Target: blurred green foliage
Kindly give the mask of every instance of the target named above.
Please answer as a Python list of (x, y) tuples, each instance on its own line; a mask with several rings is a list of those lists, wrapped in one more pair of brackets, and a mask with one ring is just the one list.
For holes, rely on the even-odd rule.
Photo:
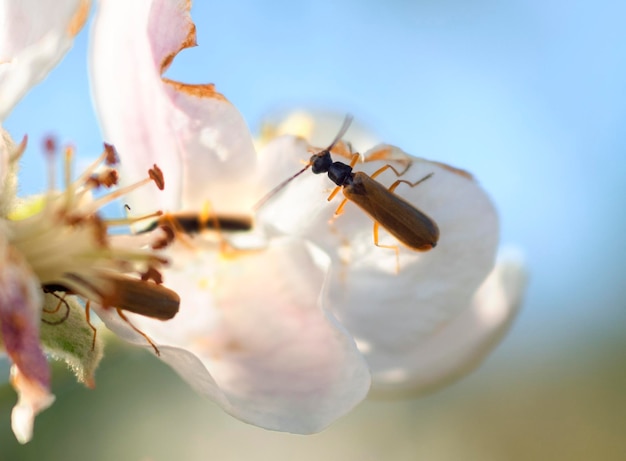
[(89, 390), (76, 383), (70, 373), (59, 367), (55, 368), (53, 390), (57, 396), (56, 404), (37, 418), (34, 441), (22, 447), (15, 440), (10, 429), (10, 412), (16, 396), (8, 386), (2, 390), (0, 405), (0, 460), (135, 460), (139, 461), (236, 460), (248, 459), (261, 460), (441, 460), (488, 461), (626, 459), (626, 438), (622, 435), (626, 422), (626, 370), (624, 359), (611, 352), (626, 347), (626, 339), (607, 335), (602, 342), (534, 357), (523, 369), (509, 355), (498, 354), (478, 372), (444, 391), (419, 399), (404, 401), (368, 401), (324, 432), (313, 436), (298, 436), (267, 431), (244, 424), (225, 414), (213, 404), (198, 397), (165, 366), (145, 351), (114, 343), (108, 347), (107, 355), (97, 375), (97, 389)]

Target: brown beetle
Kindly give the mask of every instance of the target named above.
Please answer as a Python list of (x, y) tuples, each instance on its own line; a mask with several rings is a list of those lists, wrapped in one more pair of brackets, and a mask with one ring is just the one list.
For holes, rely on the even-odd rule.
[(398, 256), (398, 246), (379, 245), (378, 231), (380, 225), (397, 239), (409, 248), (418, 251), (427, 251), (436, 246), (439, 236), (438, 225), (427, 215), (394, 192), (398, 185), (403, 183), (414, 187), (432, 176), (433, 172), (414, 183), (399, 178), (387, 189), (373, 178), (390, 168), (398, 177), (404, 174), (391, 165), (385, 165), (370, 176), (363, 172), (353, 172), (353, 168), (359, 158), (359, 154), (353, 154), (349, 164), (332, 160), (330, 152), (343, 136), (350, 125), (353, 117), (347, 116), (338, 134), (327, 148), (311, 156), (309, 162), (304, 168), (272, 190), (254, 208), (262, 206), (267, 200), (281, 189), (289, 182), (310, 168), (314, 174), (326, 174), (337, 186), (328, 198), (330, 202), (341, 189), (343, 191), (344, 199), (335, 212), (335, 216), (339, 215), (348, 201), (352, 201), (374, 220), (374, 242), (376, 246), (394, 249)]

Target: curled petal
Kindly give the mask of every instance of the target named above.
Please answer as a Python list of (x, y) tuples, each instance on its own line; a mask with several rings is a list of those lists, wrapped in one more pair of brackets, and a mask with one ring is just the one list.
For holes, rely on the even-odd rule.
[(155, 197), (150, 191), (138, 191), (129, 202), (134, 213), (145, 213), (157, 207), (167, 211), (183, 209), (200, 210), (208, 199), (216, 199), (213, 208), (233, 213), (247, 211), (258, 195), (255, 190), (241, 190), (240, 184), (249, 183), (254, 172), (255, 154), (251, 136), (241, 115), (212, 85), (193, 85), (172, 81), (161, 76), (181, 49), (195, 45), (195, 29), (188, 12), (190, 2), (175, 0), (140, 0), (129, 2), (122, 0), (105, 0), (100, 3), (92, 34), (91, 70), (94, 99), (106, 139), (116, 146), (122, 160), (124, 182), (136, 182), (154, 162), (164, 169), (166, 192)]
[[(39, 337), (39, 320), (41, 300), (41, 291), (36, 278), (19, 253), (2, 240), (0, 244), (0, 335), (7, 354), (13, 363), (12, 372), (12, 383), (19, 395), (19, 400), (13, 411), (12, 418), (12, 425), (16, 436), (21, 443), (29, 441), (32, 435), (34, 416), (52, 403), (53, 398), (49, 393), (50, 373), (46, 358), (40, 346)], [(5, 238), (3, 233), (0, 238)]]
[[(321, 270), (305, 245), (296, 241), (277, 241), (264, 251), (237, 254), (230, 260), (213, 253), (202, 252), (186, 260), (184, 254), (173, 257), (174, 261), (183, 264), (178, 273), (176, 267), (165, 274), (167, 284), (181, 293), (181, 311), (175, 319), (160, 325), (152, 321), (132, 317), (134, 321), (158, 343), (187, 348), (197, 356), (196, 360), (182, 352), (167, 350), (161, 356), (198, 391), (214, 400), (235, 417), (264, 428), (299, 433), (309, 433), (319, 431), (354, 407), (368, 392), (370, 380), (367, 366), (350, 336), (318, 303), (325, 271)], [(202, 372), (200, 364), (208, 371)]]
[(47, 74), (60, 60), (72, 45), (74, 36), (78, 33), (87, 18), (90, 4), (89, 0), (62, 0), (51, 2), (41, 2), (37, 0), (24, 0), (20, 1), (2, 0), (0, 4), (0, 122), (5, 118), (13, 107), (30, 88), (44, 78)]
[(18, 366), (13, 365), (11, 369), (11, 383), (18, 394), (18, 402), (14, 407), (12, 411), (11, 420), (12, 429), (18, 441), (23, 444), (30, 441), (33, 433), (34, 419), (36, 415), (46, 409), (54, 402), (55, 398), (49, 391), (47, 386), (43, 386), (39, 381), (30, 379), (23, 374)]
[(42, 295), (37, 279), (19, 253), (4, 242), (0, 242), (0, 332), (4, 346), (9, 357), (27, 379), (39, 382), (41, 386), (48, 388), (50, 378), (48, 364), (39, 344), (39, 320)]
[(472, 298), (468, 306), (461, 310), (460, 314), (439, 330), (434, 331), (416, 348), (397, 353), (389, 354), (382, 350), (372, 351), (367, 362), (380, 364), (372, 378), (372, 393), (376, 396), (396, 396), (404, 394), (419, 394), (433, 390), (458, 379), (476, 368), (500, 341), (506, 333), (516, 316), (521, 304), (526, 282), (527, 274), (522, 260), (518, 254), (504, 251), (496, 266)]

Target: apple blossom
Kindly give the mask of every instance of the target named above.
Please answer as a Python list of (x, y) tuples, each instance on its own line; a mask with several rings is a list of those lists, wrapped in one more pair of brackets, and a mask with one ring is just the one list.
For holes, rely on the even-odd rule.
[[(371, 223), (355, 205), (347, 205), (345, 213), (336, 219), (331, 232), (325, 232), (323, 226), (331, 218), (334, 207), (326, 205), (321, 218), (313, 225), (310, 216), (319, 212), (303, 206), (303, 198), (323, 189), (316, 177), (300, 178), (262, 211), (264, 218), (284, 232), (296, 233), (321, 245), (336, 263), (338, 275), (331, 285), (330, 294), (333, 311), (354, 336), (372, 371), (372, 395), (388, 396), (426, 393), (454, 381), (476, 368), (505, 334), (520, 308), (526, 282), (525, 264), (520, 252), (511, 247), (504, 247), (494, 268), (493, 264), (497, 242), (497, 218), (491, 202), (469, 173), (439, 163), (412, 157), (394, 146), (378, 145), (363, 154), (364, 159), (383, 156), (386, 161), (411, 161), (411, 167), (402, 178), (413, 182), (432, 171), (434, 176), (415, 188), (398, 188), (398, 192), (434, 219), (440, 227), (441, 239), (436, 249), (422, 254), (401, 247), (401, 273), (393, 274), (393, 252), (372, 246)], [(341, 116), (295, 111), (283, 119), (266, 124), (265, 131), (271, 135), (289, 133), (312, 140), (316, 144), (328, 142), (341, 122)], [(283, 138), (271, 143), (267, 135), (256, 143), (269, 164), (282, 164), (284, 156), (307, 157), (299, 141)], [(370, 131), (356, 124), (348, 133), (351, 144), (359, 150), (376, 142)], [(356, 166), (361, 170), (372, 173), (385, 162), (367, 161)], [(396, 179), (394, 174), (388, 174), (389, 184)], [(358, 289), (351, 286), (350, 281), (362, 286)], [(420, 281), (411, 288), (411, 279)], [(378, 298), (379, 305), (372, 304), (374, 297)], [(394, 245), (392, 237), (385, 244)], [(302, 193), (288, 189), (298, 187)]]
[[(129, 222), (102, 219), (98, 214), (98, 209), (131, 189), (153, 181), (161, 184), (162, 178), (155, 171), (144, 181), (125, 189), (119, 189), (97, 199), (91, 198), (91, 192), (98, 188), (115, 186), (118, 174), (110, 165), (116, 160), (109, 145), (98, 160), (74, 181), (69, 182), (61, 192), (51, 189), (43, 196), (21, 201), (18, 206), (10, 207), (8, 215), (0, 217), (0, 257), (2, 261), (0, 277), (0, 330), (3, 348), (13, 363), (10, 380), (20, 395), (12, 416), (12, 425), (19, 442), (26, 442), (32, 437), (33, 417), (52, 403), (53, 398), (49, 393), (49, 371), (43, 350), (68, 364), (80, 380), (90, 387), (94, 385), (93, 374), (102, 356), (102, 346), (76, 295), (107, 307), (133, 308), (132, 297), (142, 296), (142, 292), (163, 294), (164, 289), (149, 281), (141, 281), (136, 275), (159, 281), (158, 269), (167, 261), (149, 248), (141, 248), (149, 243), (158, 244), (163, 237), (159, 231), (143, 236), (109, 236), (108, 227)], [(0, 149), (11, 164), (17, 161), (26, 144), (15, 146), (5, 133)], [(66, 179), (70, 178), (71, 150), (66, 150)], [(109, 166), (97, 168), (105, 160)], [(127, 292), (130, 283), (134, 292)], [(175, 296), (176, 310), (179, 301)]]
[[(13, 362), (11, 370), (11, 381), (20, 396), (12, 414), (12, 428), (19, 441), (24, 443), (31, 439), (34, 416), (52, 404), (54, 398), (49, 391), (50, 376), (45, 357), (39, 343), (39, 323), (44, 296), (40, 288), (40, 283), (25, 257), (11, 245), (8, 237), (10, 224), (6, 220), (9, 213), (14, 210), (17, 179), (17, 161), (25, 147), (25, 143), (16, 147), (8, 134), (0, 126), (0, 268), (0, 284), (2, 288), (0, 298), (0, 327), (2, 346)], [(29, 88), (42, 79), (70, 48), (74, 36), (81, 28), (87, 16), (90, 2), (81, 0), (66, 0), (45, 4), (35, 1), (16, 2), (9, 0), (1, 0), (0, 5), (0, 124)]]
[[(0, 126), (0, 345), (11, 361), (11, 383), (18, 393), (18, 401), (12, 412), (12, 428), (19, 442), (24, 443), (31, 440), (35, 416), (53, 403), (54, 397), (50, 392), (50, 372), (44, 352), (66, 362), (87, 386), (94, 386), (94, 372), (102, 356), (102, 344), (85, 314), (85, 308), (77, 297), (102, 304), (101, 309), (112, 307), (131, 309), (157, 316), (164, 315), (154, 307), (139, 306), (140, 301), (167, 294), (167, 309), (179, 308), (177, 295), (151, 282), (159, 282), (159, 268), (167, 261), (146, 245), (159, 246), (164, 236), (158, 231), (142, 236), (110, 236), (107, 231), (110, 226), (131, 224), (129, 220), (103, 220), (98, 213), (101, 207), (132, 189), (153, 181), (162, 189), (164, 180), (156, 166), (150, 168), (144, 180), (94, 199), (91, 192), (100, 188), (109, 188), (117, 184), (116, 155), (112, 147), (108, 145), (98, 160), (73, 181), (71, 168), (73, 149), (65, 150), (65, 190), (56, 191), (54, 177), (56, 150), (53, 140), (46, 140), (50, 185), (46, 195), (22, 200), (16, 198), (17, 172), (18, 161), (26, 148), (26, 137), (18, 146)], [(72, 40), (88, 16), (89, 1), (68, 0), (46, 3), (0, 1), (0, 58), (0, 121), (4, 118), (29, 87), (41, 80), (71, 46)]]
[[(372, 376), (374, 392), (419, 392), (448, 381), (479, 362), (503, 334), (518, 308), (524, 273), (516, 260), (494, 268), (498, 239), (498, 219), (490, 199), (469, 173), (440, 163), (412, 157), (394, 146), (379, 145), (364, 153), (363, 170), (370, 173), (388, 162), (409, 166), (402, 178), (414, 182), (432, 172), (434, 176), (416, 188), (400, 187), (396, 192), (435, 219), (442, 233), (438, 247), (425, 254), (400, 247), (398, 271), (395, 252), (372, 244), (372, 221), (354, 206), (347, 205), (345, 213), (329, 225), (336, 205), (325, 201), (331, 184), (326, 177), (305, 174), (293, 181), (259, 210), (254, 230), (243, 237), (223, 232), (181, 236), (166, 252), (174, 264), (163, 272), (165, 282), (181, 294), (181, 314), (167, 325), (137, 318), (133, 319), (160, 344), (161, 357), (195, 389), (241, 420), (271, 429), (304, 433), (318, 431), (356, 405), (366, 395)], [(213, 215), (251, 214), (253, 205), (271, 188), (296, 172), (315, 150), (300, 137), (279, 137), (256, 151), (250, 134), (239, 112), (211, 85), (190, 85), (161, 77), (180, 49), (195, 45), (195, 30), (188, 13), (189, 3), (172, 0), (141, 0), (130, 4), (117, 0), (102, 0), (93, 26), (91, 62), (93, 93), (104, 136), (122, 152), (124, 175), (130, 181), (149, 164), (160, 163), (171, 182), (166, 194), (156, 198), (140, 192), (131, 197), (132, 210), (141, 213), (154, 204), (168, 212), (202, 213), (209, 203)], [(100, 316), (118, 334), (138, 344), (142, 340), (109, 312)], [(392, 171), (377, 178), (386, 185), (396, 180)], [(383, 235), (381, 244), (398, 245), (391, 237)]]
[[(160, 344), (161, 357), (201, 393), (238, 418), (266, 428), (302, 433), (319, 431), (362, 400), (368, 391), (370, 382), (368, 369), (351, 336), (322, 306), (328, 266), (306, 240), (278, 237), (260, 247), (235, 252), (218, 251), (225, 247), (206, 234), (180, 239), (167, 254), (172, 257), (172, 268), (164, 274), (166, 284), (183, 293), (180, 315), (165, 326), (132, 318)], [(94, 97), (105, 137), (115, 142), (126, 164), (123, 177), (131, 181), (148, 160), (163, 166), (169, 181), (167, 194), (157, 197), (139, 192), (129, 200), (133, 212), (143, 213), (147, 207), (156, 205), (166, 211), (190, 210), (200, 212), (210, 199), (211, 212), (235, 214), (249, 211), (262, 189), (256, 177), (256, 154), (250, 134), (239, 112), (210, 85), (187, 85), (160, 77), (179, 49), (195, 44), (194, 29), (189, 17), (187, 2), (170, 1), (100, 1), (92, 33), (92, 80)], [(104, 312), (99, 316), (122, 336), (125, 326)], [(131, 340), (135, 333), (126, 331)]]

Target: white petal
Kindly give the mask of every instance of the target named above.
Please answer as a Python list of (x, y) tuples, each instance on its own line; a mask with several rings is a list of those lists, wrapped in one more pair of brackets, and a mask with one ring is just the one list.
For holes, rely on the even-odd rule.
[[(343, 213), (332, 224), (328, 223), (341, 199), (327, 203), (330, 180), (324, 175), (316, 176), (307, 171), (293, 181), (283, 192), (264, 207), (261, 216), (264, 224), (276, 226), (281, 231), (297, 233), (321, 246), (333, 259), (333, 272), (331, 276), (328, 305), (356, 339), (375, 375), (389, 366), (380, 357), (400, 357), (420, 349), (422, 343), (463, 311), (479, 286), (493, 268), (498, 241), (498, 219), (492, 203), (477, 182), (466, 173), (436, 162), (413, 158), (412, 166), (400, 177), (413, 183), (431, 173), (432, 177), (415, 187), (402, 184), (394, 191), (432, 218), (440, 227), (439, 245), (424, 254), (407, 248), (381, 229), (379, 244), (399, 246), (399, 271), (394, 250), (375, 247), (373, 240), (373, 221), (357, 206), (348, 202)], [(378, 155), (385, 160), (360, 163), (354, 169), (372, 173), (389, 161), (402, 171), (399, 161), (408, 157), (398, 148), (383, 145), (366, 152), (365, 156)], [(285, 140), (277, 140), (264, 151), (279, 164), (289, 160), (290, 153)], [(389, 169), (375, 179), (388, 186), (399, 178)], [(297, 145), (292, 144), (291, 151), (302, 156)]]
[(183, 209), (199, 211), (207, 200), (213, 200), (212, 209), (234, 213), (247, 211), (259, 195), (256, 191), (243, 189), (239, 186), (250, 182), (255, 170), (255, 153), (250, 133), (241, 115), (212, 85), (189, 85), (162, 78), (162, 73), (181, 49), (195, 45), (195, 29), (188, 15), (189, 2), (174, 0), (102, 0), (97, 13), (92, 33), (91, 68), (94, 99), (106, 140), (116, 146), (122, 160), (124, 184), (132, 183), (144, 177), (147, 170), (155, 163), (163, 169), (165, 177), (165, 193), (156, 195), (145, 189), (139, 191), (129, 200), (133, 212), (139, 214), (159, 208), (168, 211)]
[[(180, 275), (175, 269), (165, 274), (167, 285), (181, 294), (181, 310), (175, 319), (161, 325), (133, 317), (134, 321), (157, 342), (187, 348), (199, 358), (210, 374), (201, 373), (195, 360), (183, 355), (184, 365), (178, 362), (178, 352), (172, 350), (162, 355), (195, 389), (217, 401), (225, 410), (240, 419), (265, 428), (300, 433), (309, 433), (319, 431), (354, 407), (367, 393), (370, 381), (367, 366), (351, 338), (339, 324), (318, 306), (324, 275), (303, 244), (292, 241), (276, 242), (265, 251), (238, 254), (232, 259), (218, 258), (215, 253), (201, 252), (195, 261), (185, 260)], [(221, 394), (215, 394), (214, 381), (219, 387)]]
[(382, 350), (372, 351), (368, 358), (369, 363), (378, 363), (377, 371), (373, 376), (372, 390), (374, 395), (418, 394), (430, 391), (456, 380), (475, 369), (501, 340), (508, 330), (520, 307), (526, 284), (527, 275), (520, 255), (505, 252), (499, 259), (497, 265), (476, 293), (467, 307), (461, 310), (460, 314), (439, 330), (434, 331), (416, 348), (397, 353)]
[(266, 227), (277, 229), (280, 234), (304, 234), (313, 226), (318, 225), (319, 215), (327, 210), (328, 205), (319, 193), (328, 185), (327, 178), (321, 175), (313, 175), (308, 169), (296, 177), (292, 177), (304, 168), (311, 155), (308, 150), (309, 144), (303, 139), (287, 135), (273, 139), (264, 147), (259, 150), (258, 175), (258, 180), (264, 196), (259, 198), (261, 207), (257, 210), (257, 218)]
[(90, 2), (86, 0), (60, 0), (52, 2), (42, 2), (38, 0), (0, 0), (0, 122), (5, 118), (13, 107), (30, 88), (44, 78), (47, 74), (60, 60), (72, 45), (74, 36), (78, 33), (87, 18)]

